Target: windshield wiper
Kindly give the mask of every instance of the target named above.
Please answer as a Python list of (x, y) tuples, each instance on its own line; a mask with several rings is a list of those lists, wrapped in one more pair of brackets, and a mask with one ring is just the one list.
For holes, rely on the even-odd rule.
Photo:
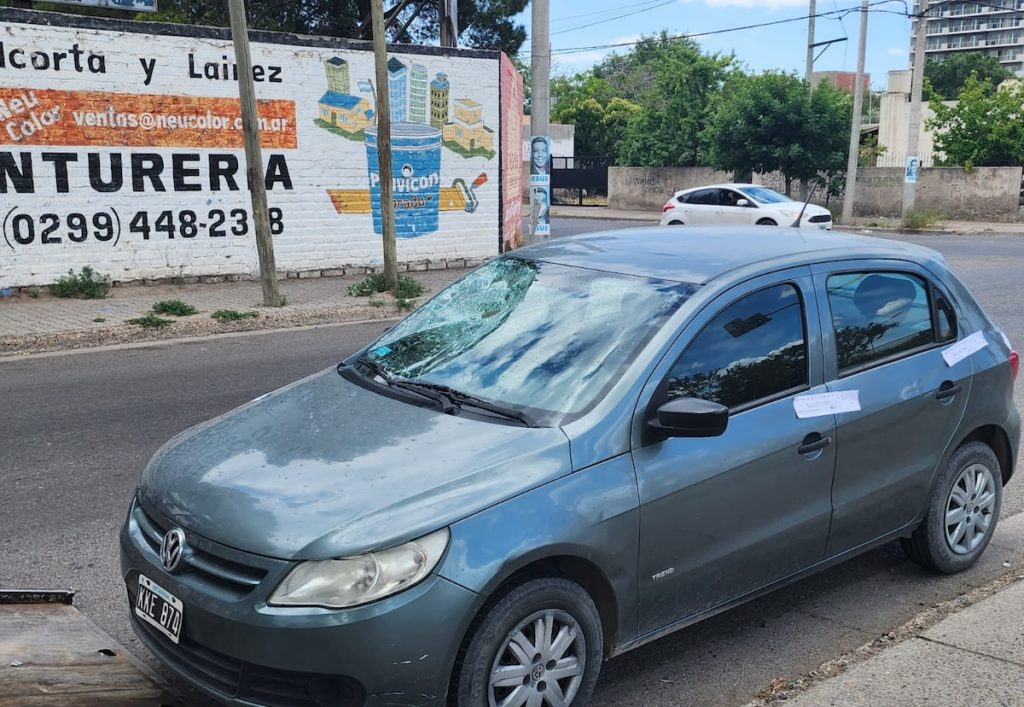
[(364, 356), (356, 361), (375, 376), (380, 378), (388, 387), (406, 390), (433, 401), (440, 405), (444, 413), (451, 414), (454, 406), (451, 400), (440, 391), (436, 391), (410, 383), (408, 379), (397, 377), (390, 373), (379, 363)]
[(396, 379), (395, 383), (418, 389), (433, 391), (446, 397), (452, 402), (460, 406), (468, 406), (483, 410), (508, 419), (516, 420), (531, 428), (535, 428), (539, 426), (528, 414), (517, 408), (496, 403), (480, 398), (471, 394), (456, 390), (446, 385), (406, 379)]

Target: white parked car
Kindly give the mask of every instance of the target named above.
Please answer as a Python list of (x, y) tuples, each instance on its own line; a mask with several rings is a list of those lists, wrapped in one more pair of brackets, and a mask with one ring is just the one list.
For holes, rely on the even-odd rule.
[[(780, 226), (791, 226), (799, 215), (803, 204), (764, 186), (748, 184), (720, 184), (677, 191), (664, 206), (660, 225), (719, 225), (732, 224)], [(799, 226), (828, 230), (832, 230), (832, 215), (827, 209), (809, 203)]]

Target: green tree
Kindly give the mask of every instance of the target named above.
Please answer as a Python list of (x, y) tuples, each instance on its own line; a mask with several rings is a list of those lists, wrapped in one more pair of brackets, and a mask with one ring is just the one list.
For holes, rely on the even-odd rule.
[(717, 168), (742, 174), (756, 172), (781, 172), (786, 180), (786, 193), (791, 193), (792, 180), (801, 179), (828, 184), (845, 166), (852, 106), (849, 94), (823, 83), (810, 94), (806, 83), (794, 74), (767, 72), (760, 75), (734, 78), (712, 120), (702, 136), (708, 161)]
[(930, 106), (936, 116), (927, 123), (933, 133), (936, 151), (943, 154), (940, 164), (948, 166), (963, 166), (970, 169), (976, 166), (1007, 166), (1024, 165), (1024, 88), (1019, 83), (999, 90), (989, 81), (970, 76), (966, 81), (956, 105), (949, 106), (936, 99), (931, 100)]
[(1002, 65), (996, 57), (980, 52), (957, 52), (941, 60), (930, 60), (926, 63), (924, 75), (930, 89), (929, 98), (938, 98), (942, 100), (956, 100), (969, 77), (975, 76), (982, 81), (988, 81), (995, 85), (1013, 77), (1012, 73)]
[(734, 57), (704, 54), (697, 43), (691, 40), (671, 39), (663, 32), (659, 37), (644, 38), (629, 55), (612, 57), (595, 68), (595, 72), (614, 88), (617, 95), (635, 102), (641, 107), (630, 119), (619, 149), (618, 163), (624, 165), (647, 166), (684, 166), (700, 164), (700, 136), (713, 116), (725, 85), (731, 76), (738, 72)]
[(575, 154), (582, 156), (594, 156), (617, 155), (632, 119), (642, 111), (640, 106), (622, 98), (614, 97), (604, 107), (596, 98), (585, 98), (580, 102), (564, 107), (553, 116), (557, 122), (575, 125)]
[[(246, 0), (247, 15), (250, 28), (303, 34), (342, 37), (356, 37), (363, 18), (369, 17), (370, 0)], [(459, 0), (460, 44), (476, 48), (499, 49), (512, 56), (518, 52), (526, 38), (526, 29), (514, 19), (528, 5), (528, 0)], [(135, 19), (199, 25), (226, 26), (230, 25), (227, 0), (159, 0), (159, 13), (140, 13)], [(438, 15), (436, 2), (425, 2), (418, 8), (416, 3), (410, 3), (399, 14), (390, 34), (390, 40), (422, 43), (436, 42), (439, 36)], [(126, 13), (109, 10), (37, 2), (36, 9), (124, 18)], [(408, 19), (410, 24), (403, 34), (399, 32)], [(11, 0), (0, 0), (0, 5), (9, 5)]]

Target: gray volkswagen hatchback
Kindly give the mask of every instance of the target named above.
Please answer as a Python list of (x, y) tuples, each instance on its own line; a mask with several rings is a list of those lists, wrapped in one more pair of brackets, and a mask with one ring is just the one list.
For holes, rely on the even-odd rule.
[(132, 624), (144, 644), (187, 682), (223, 702), (239, 705), (455, 705), (462, 707), (587, 705), (603, 660), (898, 537), (911, 558), (942, 573), (970, 568), (991, 540), (1019, 447), (1020, 418), (1011, 398), (1019, 357), (936, 252), (907, 244), (831, 233), (698, 230), (686, 228), (607, 232), (551, 241), (492, 260), (449, 287), (348, 360), (181, 434), (163, 447), (146, 467), (120, 537)]

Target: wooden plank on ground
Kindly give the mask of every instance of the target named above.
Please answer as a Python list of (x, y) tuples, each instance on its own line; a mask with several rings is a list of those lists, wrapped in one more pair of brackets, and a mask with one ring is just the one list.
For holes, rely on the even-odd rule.
[(126, 650), (69, 604), (53, 603), (0, 604), (0, 707), (16, 707), (59, 704), (71, 707), (102, 705), (113, 707), (153, 707), (172, 704), (171, 700)]

